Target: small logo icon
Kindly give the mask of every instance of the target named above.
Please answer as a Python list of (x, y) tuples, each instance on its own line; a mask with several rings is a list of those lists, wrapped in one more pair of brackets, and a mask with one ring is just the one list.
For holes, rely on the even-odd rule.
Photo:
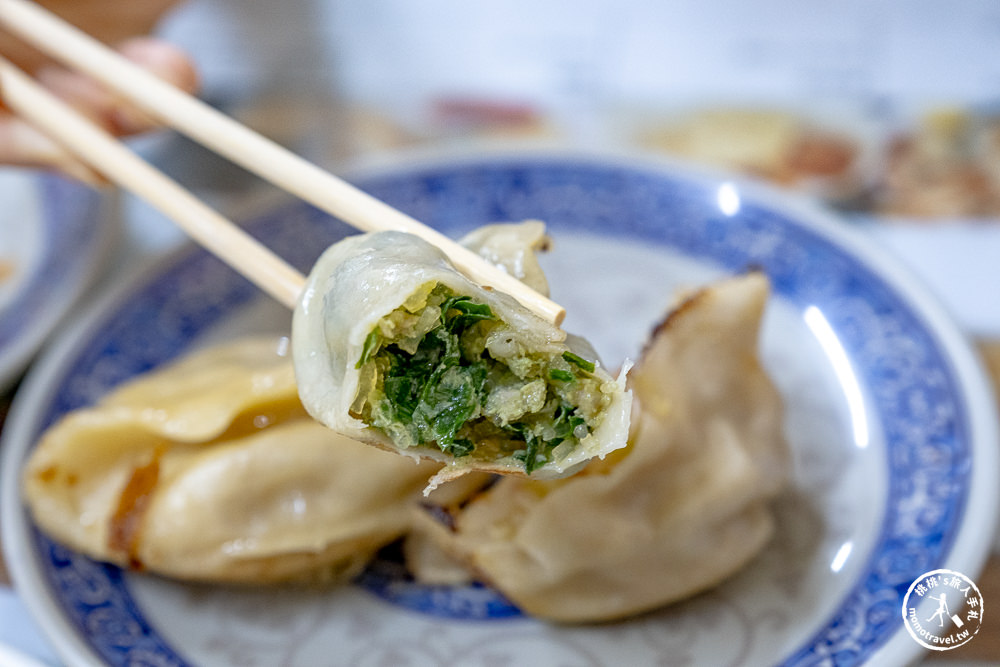
[(941, 651), (953, 649), (970, 641), (981, 628), (983, 612), (983, 598), (976, 584), (964, 574), (950, 570), (940, 569), (924, 573), (912, 583), (904, 598), (902, 608), (903, 622), (912, 637), (919, 643), (928, 649)]

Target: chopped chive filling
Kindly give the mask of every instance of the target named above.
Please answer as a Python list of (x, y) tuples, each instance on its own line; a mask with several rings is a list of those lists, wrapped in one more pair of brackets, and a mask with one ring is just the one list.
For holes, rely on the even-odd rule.
[(567, 351), (563, 352), (562, 356), (566, 361), (575, 365), (589, 373), (593, 373), (596, 367), (594, 363), (587, 360), (571, 352)]
[(366, 338), (363, 344), (362, 352), (358, 361), (355, 367), (360, 368), (369, 361), (372, 355), (378, 348), (380, 341), (380, 334), (378, 328), (371, 331)]
[(571, 372), (558, 369), (549, 369), (549, 379), (556, 380), (566, 382), (572, 382), (575, 378), (574, 374)]
[(382, 319), (365, 339), (357, 366), (363, 378), (354, 409), (365, 423), (382, 431), (400, 447), (435, 447), (457, 458), (472, 455), (486, 459), (512, 458), (521, 463), (528, 474), (552, 460), (557, 447), (572, 448), (590, 433), (596, 416), (608, 399), (601, 390), (601, 379), (590, 376), (596, 365), (570, 352), (542, 354), (507, 346), (504, 353), (491, 353), (491, 342), (511, 330), (487, 306), (440, 285), (429, 285), (425, 292)]

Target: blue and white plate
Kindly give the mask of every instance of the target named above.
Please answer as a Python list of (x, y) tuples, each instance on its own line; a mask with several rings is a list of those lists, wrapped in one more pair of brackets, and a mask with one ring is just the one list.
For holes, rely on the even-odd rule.
[(106, 216), (100, 214), (101, 197), (93, 190), (54, 176), (39, 176), (32, 172), (7, 168), (0, 171), (0, 289), (0, 392), (8, 387), (24, 369), (31, 357), (97, 276), (111, 244), (111, 226)]
[[(42, 429), (68, 410), (91, 403), (116, 384), (208, 341), (239, 333), (287, 330), (290, 315), (202, 250), (187, 249), (111, 295), (48, 356), (17, 399), (4, 446), (3, 541), (13, 576), (37, 618), (69, 664), (327, 665), (658, 664), (898, 664), (911, 661), (921, 649), (902, 627), (901, 603), (909, 585), (924, 572), (945, 567), (976, 577), (988, 551), (996, 516), (997, 434), (989, 389), (967, 344), (934, 303), (870, 241), (816, 210), (752, 185), (719, 179), (658, 162), (550, 154), (413, 161), (357, 174), (354, 180), (371, 193), (451, 235), (491, 221), (537, 218), (547, 221), (557, 243), (545, 261), (555, 299), (568, 308), (567, 330), (587, 332), (609, 365), (636, 356), (650, 326), (661, 317), (675, 290), (757, 266), (767, 271), (776, 291), (764, 325), (762, 355), (787, 402), (787, 432), (794, 451), (794, 486), (778, 504), (778, 537), (747, 568), (712, 591), (680, 604), (626, 622), (589, 627), (554, 626), (525, 617), (487, 587), (427, 588), (409, 582), (390, 558), (378, 562), (354, 584), (332, 590), (242, 589), (185, 585), (97, 564), (51, 542), (35, 530), (18, 500), (18, 468)], [(249, 228), (265, 243), (303, 269), (349, 229), (306, 205), (291, 203), (250, 221)]]

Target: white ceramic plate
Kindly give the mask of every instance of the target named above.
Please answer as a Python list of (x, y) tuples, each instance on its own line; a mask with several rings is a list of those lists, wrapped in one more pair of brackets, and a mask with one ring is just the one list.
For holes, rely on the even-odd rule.
[[(290, 316), (205, 252), (189, 248), (110, 296), (45, 359), (16, 400), (4, 444), (3, 541), (13, 576), (38, 620), (68, 663), (355, 665), (626, 664), (898, 664), (914, 659), (920, 649), (902, 628), (901, 603), (908, 586), (925, 571), (946, 567), (975, 577), (985, 558), (996, 517), (997, 431), (988, 387), (965, 341), (918, 286), (866, 240), (814, 210), (763, 190), (653, 162), (538, 154), (431, 161), (366, 172), (355, 179), (373, 194), (452, 235), (489, 221), (542, 218), (557, 241), (546, 262), (555, 298), (568, 308), (567, 329), (586, 332), (611, 366), (637, 350), (676, 288), (759, 266), (769, 274), (776, 290), (763, 330), (763, 358), (787, 400), (787, 431), (795, 456), (794, 488), (777, 504), (780, 526), (774, 542), (740, 574), (703, 596), (627, 622), (591, 627), (556, 627), (524, 617), (501, 597), (484, 587), (428, 588), (409, 582), (391, 558), (380, 559), (357, 583), (332, 590), (241, 590), (179, 584), (94, 563), (49, 541), (33, 527), (18, 500), (17, 470), (41, 430), (68, 410), (93, 402), (116, 384), (210, 340), (241, 332), (284, 331)], [(250, 230), (301, 268), (349, 229), (303, 204), (290, 204), (250, 221)]]
[(78, 300), (97, 275), (111, 243), (111, 226), (106, 216), (100, 214), (100, 195), (86, 187), (52, 176), (40, 176), (35, 173), (7, 168), (0, 172), (0, 267), (0, 392), (10, 385), (61, 319)]

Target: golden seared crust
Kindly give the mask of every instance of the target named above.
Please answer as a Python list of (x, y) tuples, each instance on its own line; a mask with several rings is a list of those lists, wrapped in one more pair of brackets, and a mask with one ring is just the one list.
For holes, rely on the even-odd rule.
[(619, 619), (667, 604), (711, 587), (743, 567), (773, 535), (774, 519), (769, 504), (787, 483), (788, 463), (781, 398), (757, 359), (757, 333), (769, 292), (766, 277), (755, 273), (711, 286), (687, 301), (661, 326), (628, 379), (637, 399), (629, 446), (572, 477), (548, 482), (506, 476), (454, 513), (454, 529), (429, 531), (441, 541), (440, 547), (531, 615), (562, 622), (592, 622)]
[(356, 573), (380, 547), (404, 534), (409, 524), (407, 509), (440, 464), (413, 461), (346, 439), (309, 418), (299, 403), (290, 360), (274, 355), (274, 340), (242, 341), (197, 353), (175, 365), (143, 376), (114, 392), (96, 406), (72, 413), (48, 431), (32, 454), (24, 472), (25, 501), (39, 526), (55, 539), (97, 559), (181, 579), (237, 583), (332, 579)]

